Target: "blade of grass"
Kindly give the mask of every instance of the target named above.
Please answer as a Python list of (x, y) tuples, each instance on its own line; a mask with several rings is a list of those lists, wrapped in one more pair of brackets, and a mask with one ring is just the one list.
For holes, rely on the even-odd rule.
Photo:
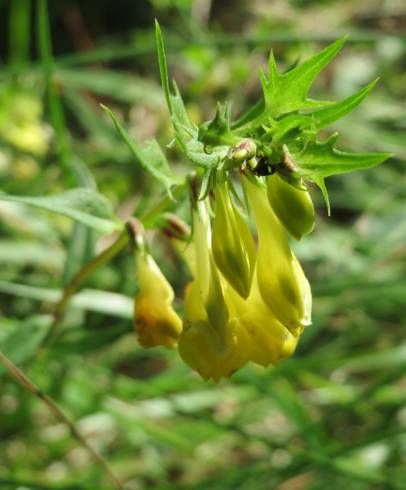
[(61, 101), (57, 88), (53, 80), (54, 64), (52, 49), (52, 43), (49, 22), (47, 4), (47, 0), (38, 0), (37, 7), (37, 48), (45, 80), (51, 123), (55, 131), (58, 148), (60, 166), (66, 172), (72, 186), (81, 182), (75, 170), (70, 163), (70, 152), (68, 136), (66, 125), (65, 117)]
[(9, 62), (11, 66), (17, 66), (25, 65), (29, 59), (30, 37), (31, 0), (14, 0), (10, 5), (9, 30)]

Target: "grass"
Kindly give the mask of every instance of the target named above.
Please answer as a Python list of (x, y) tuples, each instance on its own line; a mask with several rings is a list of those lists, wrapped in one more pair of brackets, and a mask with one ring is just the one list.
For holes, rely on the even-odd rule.
[[(393, 151), (396, 156), (379, 168), (327, 179), (333, 211), (329, 219), (318, 191), (312, 193), (319, 208), (315, 233), (294, 247), (311, 280), (314, 297), (314, 324), (304, 332), (295, 356), (272, 370), (250, 366), (217, 385), (203, 382), (184, 365), (175, 352), (141, 349), (132, 330), (131, 304), (136, 288), (132, 254), (126, 248), (84, 281), (84, 288), (71, 301), (54, 342), (44, 351), (40, 347), (52, 324), (52, 307), (64, 287), (86, 261), (112, 245), (110, 240), (85, 227), (15, 203), (0, 202), (0, 350), (16, 363), (30, 379), (63, 410), (129, 489), (322, 489), (405, 489), (405, 390), (406, 346), (404, 342), (405, 255), (404, 114), (399, 108), (406, 95), (402, 69), (406, 53), (402, 29), (383, 30), (388, 12), (377, 9), (378, 24), (362, 25), (363, 8), (342, 2), (290, 2), (288, 14), (259, 15), (260, 1), (249, 6), (253, 21), (249, 31), (242, 5), (225, 13), (213, 2), (212, 8), (218, 18), (195, 35), (179, 32), (180, 12), (156, 1), (153, 13), (169, 33), (168, 63), (181, 84), (190, 111), (198, 122), (210, 115), (215, 99), (236, 99), (233, 111), (242, 113), (248, 100), (254, 100), (259, 89), (252, 81), (260, 64), (264, 64), (270, 41), (286, 67), (313, 50), (315, 44), (337, 37), (330, 32), (356, 32), (342, 57), (322, 79), (319, 93), (340, 98), (379, 74), (381, 81), (362, 107), (340, 125), (342, 147), (359, 151)], [(45, 1), (39, 1), (36, 17), (26, 1), (0, 3), (0, 12), (10, 25), (10, 50), (1, 52), (0, 89), (0, 182), (2, 190), (11, 194), (41, 196), (60, 193), (78, 185), (100, 190), (110, 201), (121, 218), (143, 215), (151, 227), (150, 207), (160, 211), (161, 188), (146, 178), (99, 104), (111, 106), (138, 142), (155, 136), (165, 146), (171, 139), (170, 124), (159, 82), (159, 69), (152, 41), (153, 21), (146, 2), (145, 18), (150, 30), (111, 38), (107, 29), (88, 52), (67, 51), (68, 33), (58, 31), (54, 6), (48, 19)], [(111, 488), (97, 465), (41, 401), (16, 384), (4, 369), (0, 369), (0, 488), (77, 489)], [(180, 297), (187, 275), (162, 235), (154, 232), (153, 252)], [(329, 30), (314, 30), (314, 16), (328, 24), (334, 12), (334, 24)], [(176, 169), (182, 172), (186, 166), (175, 150), (167, 150)], [(32, 57), (31, 34), (27, 25), (33, 26), (38, 39), (38, 58)], [(7, 128), (11, 120), (19, 131), (15, 139)], [(223, 17), (237, 23), (231, 34)], [(46, 150), (31, 142), (36, 133)], [(188, 210), (181, 205), (177, 212), (186, 217)], [(92, 19), (84, 18), (85, 24), (92, 31)]]

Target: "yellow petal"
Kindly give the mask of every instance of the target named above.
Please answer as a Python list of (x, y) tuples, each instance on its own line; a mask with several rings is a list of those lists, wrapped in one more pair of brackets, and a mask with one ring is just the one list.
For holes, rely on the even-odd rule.
[(234, 205), (230, 197), (228, 187), (226, 182), (217, 185), (215, 193), (216, 198), (215, 215), (213, 225), (212, 244), (213, 254), (216, 264), (224, 276), (234, 289), (244, 298), (248, 297), (251, 286), (256, 257), (256, 251), (254, 242), (249, 227), (240, 214)]
[(226, 296), (230, 304), (230, 308), (239, 319), (249, 335), (251, 346), (250, 360), (266, 367), (270, 364), (275, 365), (281, 360), (293, 354), (298, 340), (298, 335), (293, 335), (275, 316), (264, 302), (259, 292), (257, 281), (254, 275), (253, 288), (248, 299), (244, 301), (233, 292), (228, 290)]
[(223, 377), (229, 377), (236, 371), (245, 365), (249, 359), (250, 351), (250, 340), (245, 329), (236, 318), (231, 318), (228, 323), (227, 330), (227, 338), (224, 346), (219, 350), (217, 342), (213, 342), (213, 327), (207, 322), (197, 322), (183, 332), (179, 341), (179, 354), (186, 363), (200, 374), (203, 379), (212, 379), (217, 382)]
[(304, 325), (309, 324), (310, 320), (309, 308), (311, 295), (309, 285), (300, 265), (290, 249), (285, 230), (269, 205), (264, 187), (258, 187), (244, 178), (244, 184), (258, 231), (258, 239), (257, 276), (259, 291), (265, 303), (277, 319), (293, 333), (300, 332)]
[(136, 257), (138, 282), (139, 291), (135, 299), (134, 316), (134, 322), (140, 344), (145, 347), (151, 347), (161, 345), (167, 347), (175, 347), (182, 329), (182, 321), (174, 310), (171, 304), (174, 298), (173, 290), (154, 260), (149, 254), (138, 253)]

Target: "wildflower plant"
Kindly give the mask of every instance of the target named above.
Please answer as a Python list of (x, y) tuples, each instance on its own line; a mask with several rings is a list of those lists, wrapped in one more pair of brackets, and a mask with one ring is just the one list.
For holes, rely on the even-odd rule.
[[(344, 37), (288, 71), (281, 74), (271, 51), (267, 69), (259, 74), (263, 94), (259, 101), (237, 119), (233, 119), (228, 103), (218, 104), (213, 119), (198, 125), (190, 120), (176, 82), (170, 85), (161, 30), (156, 23), (156, 38), (161, 80), (174, 131), (173, 142), (190, 165), (190, 171), (185, 177), (174, 174), (163, 151), (154, 139), (142, 147), (132, 140), (111, 110), (104, 107), (138, 164), (165, 188), (166, 194), (161, 202), (136, 219), (137, 226), (120, 221), (113, 212), (107, 200), (93, 189), (81, 187), (57, 195), (34, 197), (0, 194), (0, 200), (20, 202), (67, 216), (102, 233), (118, 233), (118, 238), (110, 247), (83, 267), (65, 289), (56, 309), (55, 321), (46, 339), (52, 339), (57, 323), (73, 293), (94, 270), (117, 254), (131, 240), (135, 252), (137, 291), (134, 312), (134, 323), (141, 346), (178, 347), (181, 358), (205, 379), (217, 380), (231, 375), (250, 361), (265, 366), (276, 364), (293, 353), (302, 331), (311, 324), (312, 295), (310, 285), (300, 264), (290, 247), (290, 239), (301, 240), (314, 229), (315, 211), (309, 190), (316, 186), (321, 190), (330, 215), (330, 205), (324, 179), (332, 175), (374, 167), (390, 157), (389, 153), (347, 153), (336, 148), (337, 132), (322, 140), (319, 132), (346, 115), (360, 104), (376, 84), (376, 80), (344, 100), (333, 102), (309, 99), (308, 93), (313, 81), (343, 47)], [(149, 251), (143, 228), (163, 228), (189, 268), (191, 280), (185, 289), (182, 307), (175, 311), (173, 289)], [(164, 213), (183, 199), (190, 199), (191, 227)]]

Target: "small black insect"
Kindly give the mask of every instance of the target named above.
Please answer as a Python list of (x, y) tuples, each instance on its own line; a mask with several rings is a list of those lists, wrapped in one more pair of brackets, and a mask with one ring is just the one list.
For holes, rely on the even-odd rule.
[(275, 173), (275, 169), (269, 162), (266, 157), (262, 156), (261, 156), (257, 158), (258, 163), (254, 169), (253, 168), (253, 173), (257, 176), (267, 176), (271, 175)]

